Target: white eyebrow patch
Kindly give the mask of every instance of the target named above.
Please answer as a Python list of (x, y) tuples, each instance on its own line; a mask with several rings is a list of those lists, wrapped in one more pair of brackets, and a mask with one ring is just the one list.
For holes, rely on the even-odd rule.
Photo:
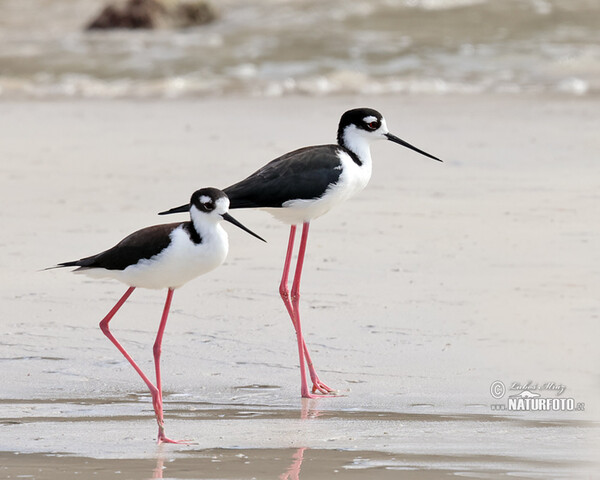
[(209, 196), (201, 195), (199, 201), (204, 204), (209, 203), (212, 201), (210, 197)]
[(363, 122), (368, 123), (376, 122), (377, 120), (378, 119), (374, 116), (368, 116), (363, 118)]
[(218, 198), (215, 202), (217, 208), (220, 208), (224, 210), (227, 210), (229, 207), (230, 202), (228, 198), (226, 197), (220, 197), (222, 198)]

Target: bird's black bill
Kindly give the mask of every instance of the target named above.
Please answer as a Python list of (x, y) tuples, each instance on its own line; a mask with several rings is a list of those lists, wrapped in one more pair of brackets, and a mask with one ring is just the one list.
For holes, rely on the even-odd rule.
[(179, 213), (189, 212), (190, 208), (190, 204), (186, 204), (178, 207), (172, 208), (168, 210), (164, 211), (158, 213), (158, 215), (166, 215), (170, 214)]
[(223, 219), (229, 222), (243, 230), (258, 239), (261, 240), (266, 243), (266, 240), (265, 240), (261, 237), (253, 232), (238, 221), (228, 213), (224, 213), (222, 216)]
[(406, 147), (423, 155), (430, 158), (438, 161), (443, 162), (442, 160), (430, 154), (429, 154), (410, 144), (390, 133), (385, 134), (386, 138), (391, 141)]

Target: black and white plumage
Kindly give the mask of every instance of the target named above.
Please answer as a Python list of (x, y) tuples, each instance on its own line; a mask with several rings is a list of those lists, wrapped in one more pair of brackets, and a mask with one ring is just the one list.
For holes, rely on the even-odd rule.
[[(285, 154), (273, 160), (243, 180), (224, 189), (230, 200), (230, 209), (247, 208), (255, 208), (264, 209), (283, 222), (290, 224), (299, 224), (319, 217), (336, 205), (346, 200), (365, 187), (370, 179), (372, 170), (370, 143), (375, 140), (386, 139), (404, 146), (435, 160), (442, 161), (389, 133), (385, 119), (378, 111), (368, 108), (360, 108), (347, 111), (341, 117), (337, 134), (337, 144), (324, 145), (305, 147)], [(160, 213), (167, 214), (185, 210), (185, 205)]]
[[(65, 262), (51, 268), (68, 267), (77, 267), (75, 272), (97, 277), (109, 277), (130, 285), (126, 292), (100, 323), (101, 330), (133, 367), (149, 389), (159, 429), (157, 439), (159, 443), (183, 443), (167, 437), (165, 433), (160, 362), (161, 346), (174, 290), (194, 278), (218, 267), (226, 258), (228, 251), (228, 236), (220, 224), (221, 220), (229, 221), (257, 238), (264, 240), (249, 230), (228, 214), (229, 200), (223, 191), (212, 188), (205, 188), (194, 192), (186, 209), (190, 215), (190, 221), (148, 227), (132, 233), (112, 248), (101, 253), (75, 261)], [(167, 296), (153, 350), (156, 379), (155, 383), (146, 375), (112, 333), (109, 327), (110, 321), (137, 287), (152, 288), (167, 288)]]
[(132, 233), (113, 247), (101, 253), (75, 261), (61, 263), (56, 267), (78, 267), (75, 272), (98, 278), (113, 278), (131, 286), (155, 289), (179, 287), (196, 277), (212, 270), (224, 262), (228, 252), (228, 236), (220, 224), (221, 219), (231, 222), (260, 239), (227, 213), (230, 201), (224, 192), (213, 188), (205, 188), (194, 192), (186, 209), (190, 215), (190, 221), (151, 226)]
[[(340, 119), (337, 135), (337, 144), (306, 147), (290, 152), (270, 162), (246, 178), (224, 189), (230, 200), (230, 208), (257, 208), (267, 211), (280, 220), (291, 225), (287, 251), (279, 291), (296, 331), (301, 373), (301, 396), (309, 398), (335, 392), (318, 378), (302, 334), (299, 307), (299, 289), (310, 221), (323, 215), (336, 205), (346, 200), (364, 188), (370, 179), (372, 170), (370, 147), (371, 141), (384, 139), (397, 143), (435, 160), (442, 160), (413, 146), (390, 133), (385, 120), (379, 112), (368, 107), (346, 111)], [(288, 289), (288, 280), (297, 224), (303, 224), (302, 234), (292, 288)], [(312, 384), (312, 394), (308, 387), (305, 369), (305, 362), (308, 368)], [(164, 214), (185, 211), (186, 205), (160, 213)]]

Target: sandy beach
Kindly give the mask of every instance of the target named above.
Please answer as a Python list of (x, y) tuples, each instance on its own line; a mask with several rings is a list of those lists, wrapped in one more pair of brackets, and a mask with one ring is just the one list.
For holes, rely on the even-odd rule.
[[(4, 101), (0, 104), (2, 225), (1, 300), (0, 478), (182, 478), (221, 479), (438, 478), (449, 475), (470, 478), (597, 478), (600, 410), (599, 380), (600, 202), (600, 99), (545, 96), (359, 96), (153, 100)], [(169, 222), (155, 213), (187, 202), (192, 191), (204, 186), (226, 187), (281, 154), (307, 144), (332, 143), (341, 112), (360, 105), (381, 110), (392, 133), (444, 159), (442, 165), (386, 141), (372, 145), (375, 172), (365, 191), (312, 224), (303, 279), (303, 327), (321, 379), (341, 391), (339, 397), (301, 401), (295, 334), (277, 292), (287, 240), (288, 228), (260, 211), (237, 211), (235, 217), (269, 241), (266, 245), (230, 227), (230, 254), (224, 266), (176, 291), (163, 348), (166, 425), (170, 436), (194, 440), (195, 445), (156, 445), (152, 405), (144, 384), (97, 327), (99, 322), (126, 288), (116, 282), (90, 280), (62, 270), (40, 271), (48, 266), (100, 252), (140, 227)], [(113, 321), (113, 331), (145, 369), (152, 370), (152, 346), (166, 292), (137, 290)], [(573, 398), (572, 411), (510, 411), (497, 408), (525, 390), (546, 398)], [(499, 399), (491, 396), (491, 384), (501, 381), (507, 390)]]

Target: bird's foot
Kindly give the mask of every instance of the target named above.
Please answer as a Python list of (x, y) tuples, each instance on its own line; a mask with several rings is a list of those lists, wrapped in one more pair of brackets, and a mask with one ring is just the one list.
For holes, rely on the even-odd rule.
[(167, 443), (170, 444), (191, 445), (195, 444), (195, 442), (188, 440), (174, 440), (169, 438), (165, 435), (164, 428), (159, 426), (158, 438), (157, 439), (157, 444)]
[(314, 394), (318, 392), (323, 395), (326, 396), (333, 396), (337, 395), (337, 391), (328, 386), (324, 383), (320, 381), (318, 378), (312, 379), (313, 384), (312, 389), (312, 393)]
[(311, 398), (311, 399), (337, 396), (338, 394), (337, 390), (332, 389), (317, 379), (317, 380), (313, 382), (312, 392), (308, 390), (308, 386), (305, 385), (301, 387), (301, 396), (304, 398)]
[(165, 436), (158, 438), (157, 443), (158, 444), (166, 443), (170, 444), (189, 445), (195, 445), (196, 443), (192, 441), (188, 440), (174, 440), (169, 438)]
[(334, 395), (328, 394), (314, 393), (310, 393), (307, 389), (306, 391), (302, 391), (301, 394), (302, 398), (314, 399), (330, 397)]

